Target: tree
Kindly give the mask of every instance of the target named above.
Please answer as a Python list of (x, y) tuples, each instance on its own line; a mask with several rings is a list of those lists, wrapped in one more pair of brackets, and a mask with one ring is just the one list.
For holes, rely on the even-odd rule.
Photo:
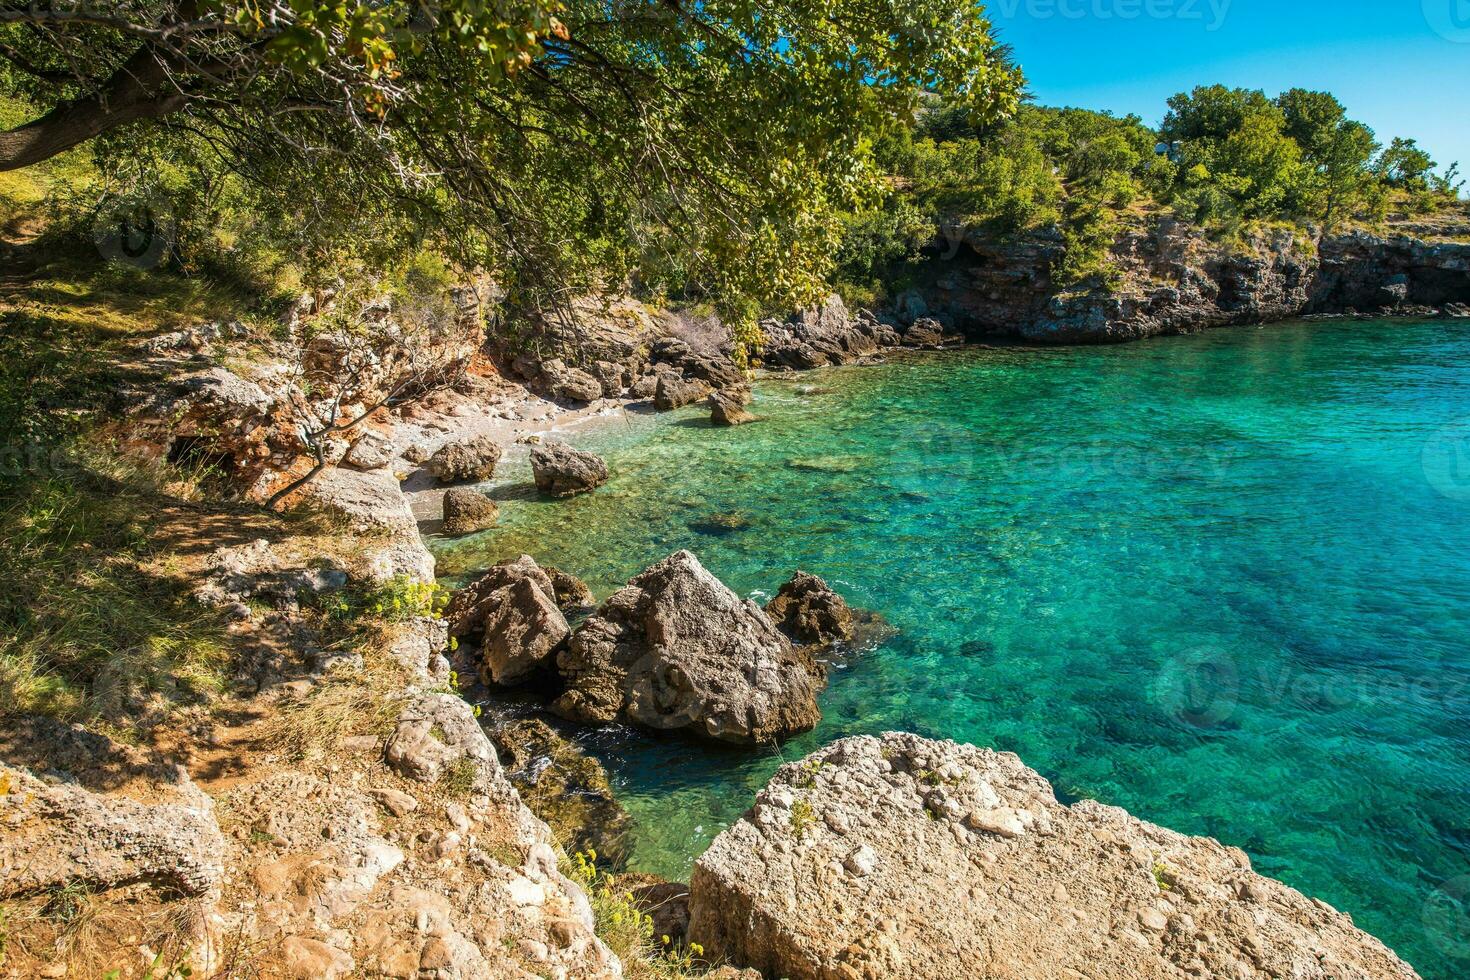
[(171, 152), (171, 144), (208, 148), (220, 168), (250, 188), (257, 233), (319, 263), (433, 241), (464, 265), (494, 273), (512, 296), (556, 297), (597, 280), (617, 284), (634, 270), (655, 269), (655, 287), (717, 299), (751, 294), (774, 304), (804, 301), (817, 293), (836, 246), (838, 215), (878, 183), (862, 134), (877, 119), (908, 111), (914, 89), (950, 96), (983, 121), (1014, 109), (1022, 81), (974, 0), (837, 0), (819, 5), (768, 0), (332, 0), (113, 0), (104, 8), (0, 0), (0, 83), (42, 107), (36, 119), (0, 135), (0, 168), (22, 167), (96, 136), (103, 161)]
[(1373, 158), (1380, 148), (1371, 129), (1361, 123), (1348, 119), (1343, 105), (1331, 94), (1296, 88), (1283, 93), (1274, 101), (1284, 117), (1284, 132), (1299, 146), (1309, 174), (1299, 189), (1297, 206), (1300, 212), (1322, 221), (1329, 229), (1339, 220), (1372, 207), (1379, 196), (1379, 180), (1372, 168)]
[(1324, 144), (1315, 152), (1316, 174), (1322, 197), (1322, 221), (1330, 229), (1336, 221), (1369, 207), (1380, 196), (1379, 181), (1370, 164), (1379, 147), (1372, 130), (1360, 123), (1345, 119), (1333, 127)]
[[(1164, 141), (1180, 143), (1179, 161), (1190, 206), (1200, 218), (1224, 216), (1251, 218), (1279, 216), (1299, 191), (1304, 172), (1302, 148), (1286, 134), (1287, 117), (1280, 107), (1267, 98), (1263, 92), (1213, 85), (1169, 98), (1169, 110), (1160, 129)], [(1228, 197), (1229, 208), (1222, 206)]]
[(1339, 128), (1346, 119), (1346, 111), (1342, 104), (1330, 93), (1294, 88), (1283, 93), (1274, 101), (1284, 117), (1284, 133), (1299, 145), (1309, 160), (1324, 156), (1337, 138)]
[(1425, 190), (1428, 186), (1428, 178), (1436, 165), (1429, 153), (1420, 148), (1415, 140), (1396, 137), (1380, 156), (1376, 167), (1390, 186), (1411, 190)]

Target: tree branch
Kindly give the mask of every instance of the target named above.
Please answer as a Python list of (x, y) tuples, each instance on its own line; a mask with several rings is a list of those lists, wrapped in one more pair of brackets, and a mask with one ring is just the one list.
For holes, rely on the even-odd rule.
[(111, 129), (136, 120), (159, 118), (183, 107), (188, 99), (171, 81), (166, 67), (150, 46), (144, 46), (117, 69), (99, 91), (58, 105), (41, 117), (0, 134), (0, 171), (15, 170), (41, 162)]

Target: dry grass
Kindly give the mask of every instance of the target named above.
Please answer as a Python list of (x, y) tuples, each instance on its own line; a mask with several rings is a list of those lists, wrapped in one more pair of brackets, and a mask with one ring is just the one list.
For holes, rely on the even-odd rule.
[(44, 714), (68, 720), (113, 719), (163, 704), (199, 703), (220, 691), (230, 655), (223, 623), (193, 602), (181, 584), (146, 572), (157, 546), (154, 537), (160, 504), (160, 488), (134, 474), (119, 476), (79, 463), (74, 472), (28, 481), (0, 500), (0, 566), (7, 568), (8, 586), (0, 596), (0, 713)]
[(180, 970), (202, 941), (204, 908), (203, 900), (162, 900), (147, 885), (122, 889), (96, 896), (74, 885), (0, 908), (0, 974), (15, 976), (41, 976), (46, 967), (66, 966), (65, 977), (83, 980), (132, 980), (146, 977), (150, 980), (171, 980), (188, 975)]
[(267, 723), (261, 745), (285, 761), (314, 765), (336, 754), (343, 739), (356, 736), (388, 737), (404, 705), (407, 680), (401, 667), (380, 653), (370, 651), (364, 655), (364, 665), (361, 670), (335, 676), (328, 682), (316, 685), (305, 698), (284, 703)]

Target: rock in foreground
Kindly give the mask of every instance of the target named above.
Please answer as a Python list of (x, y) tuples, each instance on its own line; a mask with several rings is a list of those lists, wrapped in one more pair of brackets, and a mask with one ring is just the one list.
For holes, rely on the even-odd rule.
[(124, 798), (103, 796), (68, 783), (48, 784), (25, 771), (0, 765), (0, 899), (39, 894), (79, 885), (96, 892), (142, 882), (170, 888), (189, 896), (206, 893), (222, 876), (223, 838), (202, 794), (200, 806), (163, 805), (149, 806)]
[(842, 740), (780, 770), (744, 818), (720, 835), (693, 869), (689, 939), (734, 962), (792, 980), (850, 980), (854, 978), (1085, 977), (1094, 980), (1179, 977), (1414, 978), (1414, 971), (1377, 940), (1354, 927), (1349, 917), (1253, 871), (1245, 854), (1211, 839), (1188, 837), (1136, 819), (1122, 810), (1086, 800), (1070, 807), (1058, 803), (1048, 782), (1012, 755), (904, 734)]
[(606, 463), (594, 453), (575, 450), (561, 442), (548, 442), (531, 449), (531, 464), (535, 483), (539, 491), (558, 497), (566, 497), (590, 491), (606, 482), (609, 475)]
[(568, 689), (554, 704), (559, 714), (582, 723), (604, 723), (621, 718), (656, 730), (680, 730), (730, 743), (765, 743), (813, 728), (821, 716), (815, 699), (820, 686), (815, 665), (796, 650), (754, 602), (741, 599), (684, 550), (643, 572), (610, 598), (580, 629), (557, 659)]

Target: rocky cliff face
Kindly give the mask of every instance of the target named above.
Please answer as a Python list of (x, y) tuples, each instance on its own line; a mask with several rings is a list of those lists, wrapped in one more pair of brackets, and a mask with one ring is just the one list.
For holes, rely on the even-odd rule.
[(973, 338), (1008, 337), (1032, 343), (1113, 343), (1229, 325), (1266, 322), (1311, 314), (1470, 314), (1470, 244), (1353, 232), (1313, 240), (1290, 229), (1263, 230), (1232, 246), (1212, 242), (1200, 230), (1165, 218), (1151, 228), (1127, 233), (1114, 246), (1111, 260), (1119, 279), (1111, 289), (1099, 285), (1062, 289), (1053, 284), (1050, 273), (1063, 248), (1060, 240), (1042, 235), (1013, 243), (968, 236), (946, 257), (935, 257), (924, 270), (922, 284), (898, 299), (895, 311), (902, 321), (930, 315)]

